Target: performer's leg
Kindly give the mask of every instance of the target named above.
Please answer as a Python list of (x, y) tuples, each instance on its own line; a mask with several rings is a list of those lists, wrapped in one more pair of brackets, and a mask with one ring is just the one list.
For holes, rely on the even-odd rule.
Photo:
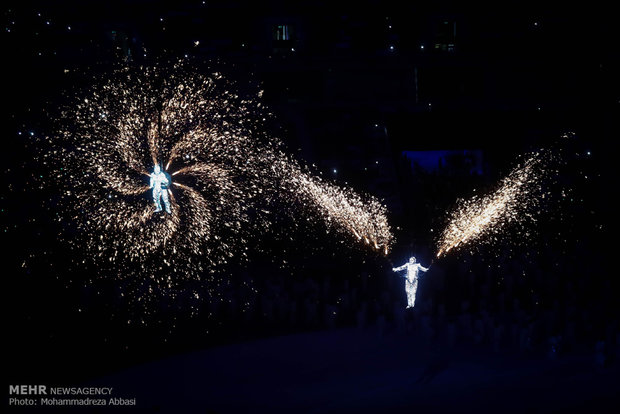
[(410, 281), (406, 280), (405, 284), (405, 288), (407, 296), (407, 308), (409, 308), (413, 307), (414, 303), (414, 296), (413, 298), (414, 293), (412, 291), (412, 285)]
[(408, 303), (407, 308), (413, 308), (415, 305), (416, 294), (418, 281), (416, 278), (413, 282), (406, 280), (406, 284), (407, 300)]
[(165, 209), (168, 214), (171, 214), (170, 202), (169, 197), (168, 191), (169, 190), (165, 189), (163, 190), (162, 191), (162, 196), (164, 203)]
[(156, 208), (155, 212), (159, 212), (162, 210), (161, 205), (160, 196), (161, 198), (161, 190), (158, 191), (154, 189), (153, 192), (153, 200), (155, 204)]
[(412, 291), (411, 298), (412, 296), (411, 303), (411, 307), (414, 307), (417, 293), (418, 280), (417, 278), (413, 281), (412, 286)]

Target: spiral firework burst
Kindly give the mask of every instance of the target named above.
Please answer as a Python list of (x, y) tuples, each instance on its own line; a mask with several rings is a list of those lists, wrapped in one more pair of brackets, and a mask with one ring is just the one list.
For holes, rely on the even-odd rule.
[(551, 158), (551, 151), (542, 151), (532, 154), (510, 172), (501, 182), (497, 190), (485, 196), (460, 201), (457, 208), (450, 214), (449, 222), (439, 237), (437, 257), (440, 257), (461, 246), (478, 241), (485, 242), (493, 242), (493, 236), (498, 234), (510, 225), (524, 228), (536, 221), (536, 214), (539, 208), (540, 198), (544, 196), (543, 179), (547, 173), (546, 167)]
[[(56, 167), (55, 179), (62, 183), (63, 210), (59, 220), (76, 230), (77, 237), (67, 237), (75, 248), (87, 252), (100, 269), (126, 275), (138, 273), (146, 275), (160, 285), (171, 286), (171, 274), (193, 277), (227, 262), (246, 259), (251, 234), (271, 227), (273, 214), (287, 214), (298, 220), (318, 217), (323, 225), (364, 241), (375, 249), (388, 253), (392, 238), (384, 207), (373, 197), (362, 197), (349, 189), (325, 182), (286, 156), (280, 149), (281, 144), (263, 132), (263, 122), (268, 114), (261, 105), (261, 92), (250, 98), (243, 98), (234, 92), (235, 87), (219, 73), (198, 74), (179, 63), (170, 68), (148, 67), (137, 69), (121, 68), (101, 85), (92, 87), (62, 113), (60, 134), (50, 139), (53, 149), (44, 154), (45, 160)], [(170, 183), (164, 189), (168, 213), (154, 210), (151, 184), (155, 166), (160, 166)], [(265, 209), (274, 199), (286, 207), (276, 212)]]

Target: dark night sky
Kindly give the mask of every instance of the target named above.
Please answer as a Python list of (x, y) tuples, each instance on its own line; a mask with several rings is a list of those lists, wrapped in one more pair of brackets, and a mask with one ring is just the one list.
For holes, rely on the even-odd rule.
[[(259, 7), (255, 2), (174, 2), (110, 2), (56, 2), (54, 6), (17, 3), (15, 7), (5, 6), (4, 23), (5, 56), (10, 57), (7, 93), (13, 103), (16, 118), (42, 98), (53, 99), (60, 88), (76, 82), (75, 71), (100, 70), (129, 49), (135, 62), (188, 55), (234, 63), (242, 73), (247, 68), (266, 86), (266, 98), (279, 110), (295, 98), (298, 108), (316, 119), (331, 112), (349, 112), (353, 118), (370, 116), (389, 124), (392, 142), (400, 149), (430, 149), (496, 146), (531, 140), (533, 135), (552, 135), (571, 130), (607, 139), (612, 123), (612, 112), (618, 105), (618, 61), (613, 42), (613, 25), (610, 16), (601, 10), (559, 9), (537, 5), (494, 9), (446, 3), (434, 5), (394, 2), (358, 2), (355, 7), (327, 2), (270, 2)], [(296, 51), (282, 54), (273, 43), (271, 29), (280, 21), (289, 22), (295, 30), (288, 45)], [(455, 42), (454, 52), (439, 52), (436, 43)], [(444, 25), (454, 27), (456, 39), (447, 39)], [(282, 123), (296, 123), (283, 116)], [(113, 41), (112, 31), (120, 33)]]

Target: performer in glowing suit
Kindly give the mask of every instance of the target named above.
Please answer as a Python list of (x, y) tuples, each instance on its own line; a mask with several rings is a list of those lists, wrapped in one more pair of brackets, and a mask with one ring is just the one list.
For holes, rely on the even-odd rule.
[(159, 165), (155, 165), (153, 173), (150, 176), (150, 187), (153, 190), (152, 195), (156, 208), (155, 212), (161, 212), (162, 210), (161, 200), (163, 200), (165, 209), (168, 214), (171, 214), (170, 204), (168, 192), (168, 189), (171, 183), (169, 174), (162, 171)]
[(419, 272), (425, 272), (429, 269), (424, 267), (417, 263), (415, 257), (411, 257), (408, 262), (401, 266), (391, 270), (395, 272), (401, 271), (406, 269), (407, 271), (404, 277), (406, 280), (405, 287), (407, 295), (407, 301), (408, 303), (407, 308), (413, 308), (415, 304), (416, 294), (418, 284)]

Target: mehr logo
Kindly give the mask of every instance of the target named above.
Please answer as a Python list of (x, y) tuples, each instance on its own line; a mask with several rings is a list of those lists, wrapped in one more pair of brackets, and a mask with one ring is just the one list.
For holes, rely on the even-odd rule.
[(9, 395), (47, 395), (47, 387), (44, 385), (9, 385)]

